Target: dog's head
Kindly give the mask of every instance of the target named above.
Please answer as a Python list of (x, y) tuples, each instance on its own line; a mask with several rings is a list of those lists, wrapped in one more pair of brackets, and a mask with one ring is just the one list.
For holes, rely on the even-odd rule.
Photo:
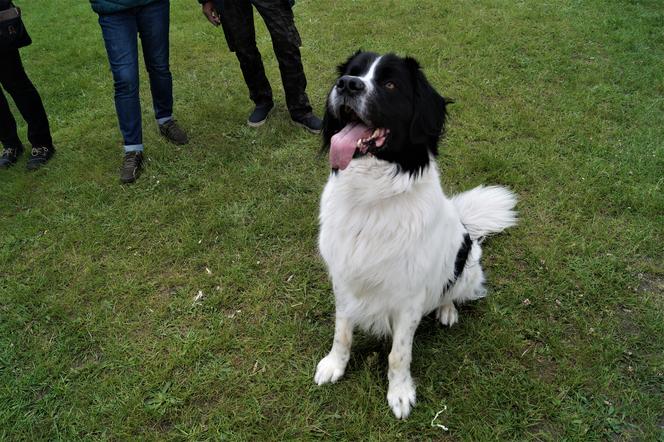
[(397, 164), (402, 172), (416, 174), (429, 164), (430, 157), (437, 155), (437, 144), (444, 131), (447, 104), (451, 102), (440, 96), (427, 80), (417, 61), (409, 57), (403, 58), (393, 54), (379, 55), (375, 53), (359, 51), (338, 67), (339, 77), (328, 96), (323, 124), (323, 148), (330, 151), (330, 163), (333, 170), (344, 170), (352, 159), (368, 155)]

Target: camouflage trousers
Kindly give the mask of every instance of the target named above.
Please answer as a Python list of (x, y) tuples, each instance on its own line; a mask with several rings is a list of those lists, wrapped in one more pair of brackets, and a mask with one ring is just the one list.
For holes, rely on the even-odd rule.
[(310, 114), (312, 110), (306, 91), (307, 83), (302, 64), (300, 51), (301, 39), (295, 25), (290, 0), (214, 0), (215, 6), (220, 16), (224, 33), (230, 49), (237, 57), (252, 100), (256, 105), (267, 104), (273, 101), (271, 86), (266, 76), (260, 52), (256, 45), (253, 10), (254, 6), (265, 23), (270, 34), (274, 51), (278, 62), (289, 111), (293, 118), (299, 118)]

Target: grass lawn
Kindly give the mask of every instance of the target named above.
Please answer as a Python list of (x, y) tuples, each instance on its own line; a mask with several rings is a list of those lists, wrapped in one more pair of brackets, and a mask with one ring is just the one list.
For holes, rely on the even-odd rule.
[(191, 145), (178, 149), (159, 138), (153, 119), (146, 72), (141, 71), (147, 170), (134, 186), (118, 185), (121, 140), (114, 111), (112, 81), (96, 17), (85, 0), (21, 0), (33, 45), (21, 51), (26, 68), (44, 99), (59, 151), (51, 165), (35, 173), (25, 172), (25, 158), (13, 169), (0, 172), (0, 434), (1, 440), (290, 440), (294, 439), (385, 440), (664, 440), (664, 8), (660, 0), (624, 0), (328, 1), (298, 0), (295, 7), (310, 98), (320, 114), (337, 65), (358, 48), (415, 55), (441, 94), (456, 99), (439, 161), (448, 194), (483, 183), (508, 185), (519, 194), (520, 225), (486, 243), (485, 258), (490, 296), (461, 309), (461, 323), (447, 330), (428, 317), (417, 331), (412, 372), (418, 387), (418, 403), (408, 421), (396, 421), (386, 403), (388, 344), (359, 333), (345, 378), (333, 386), (318, 387), (312, 382), (316, 362), (329, 351), (334, 327), (332, 290), (316, 247), (318, 199), (328, 173), (327, 159), (318, 156), (319, 140), (290, 124), (270, 38), (261, 22), (257, 36), (279, 110), (257, 131), (244, 124), (251, 107), (235, 56), (228, 52), (222, 32), (206, 23), (195, 0), (172, 0), (171, 55), (177, 117), (191, 134)]

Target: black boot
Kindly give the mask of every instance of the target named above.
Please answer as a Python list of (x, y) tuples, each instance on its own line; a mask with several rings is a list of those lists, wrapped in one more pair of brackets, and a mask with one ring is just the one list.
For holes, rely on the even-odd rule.
[(322, 126), (322, 122), (319, 118), (312, 114), (310, 114), (305, 116), (297, 118), (292, 118), (292, 121), (298, 126), (302, 127), (312, 133), (317, 134), (321, 132)]
[(252, 112), (247, 121), (248, 125), (252, 127), (257, 127), (262, 125), (266, 120), (269, 114), (274, 107), (274, 103), (269, 103), (267, 104), (257, 105)]

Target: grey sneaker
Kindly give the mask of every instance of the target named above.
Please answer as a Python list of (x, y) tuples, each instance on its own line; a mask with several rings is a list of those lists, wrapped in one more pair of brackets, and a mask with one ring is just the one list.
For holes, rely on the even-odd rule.
[(120, 181), (124, 184), (132, 183), (138, 178), (142, 169), (143, 163), (143, 156), (142, 152), (138, 151), (125, 153), (120, 173)]
[(171, 142), (177, 145), (186, 145), (189, 141), (188, 137), (184, 130), (178, 125), (176, 119), (172, 119), (159, 126), (159, 130), (162, 136), (163, 136)]
[(274, 107), (274, 102), (267, 104), (257, 105), (252, 112), (247, 121), (247, 124), (252, 127), (258, 127), (264, 124), (268, 116)]

